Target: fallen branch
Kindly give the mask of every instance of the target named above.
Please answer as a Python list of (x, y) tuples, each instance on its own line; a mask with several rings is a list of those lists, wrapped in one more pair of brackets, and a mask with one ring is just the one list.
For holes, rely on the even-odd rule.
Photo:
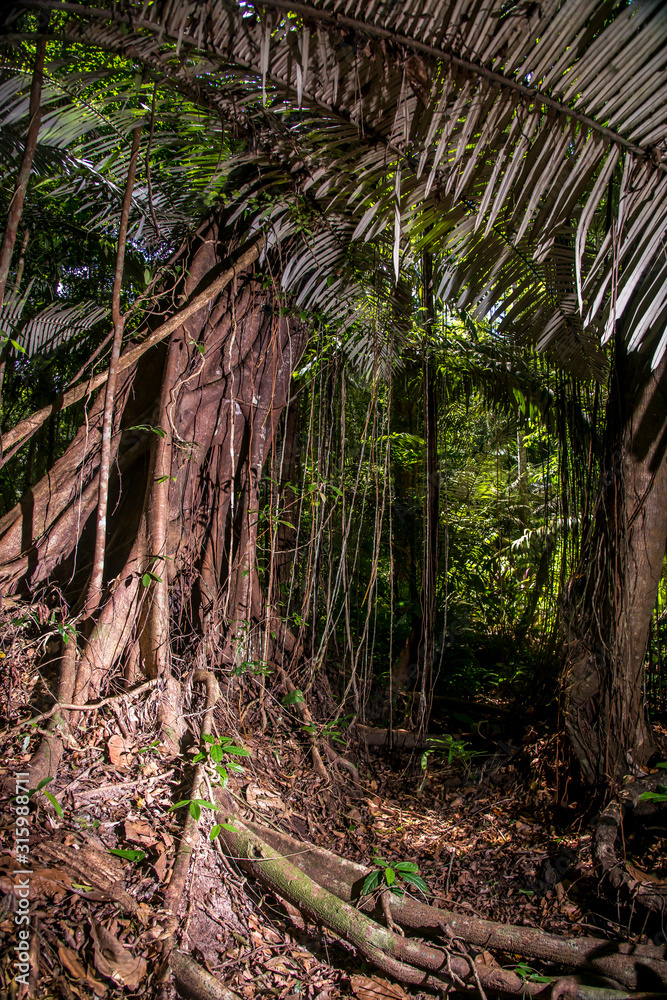
[[(604, 939), (586, 938), (564, 939), (535, 928), (499, 923), (435, 908), (404, 895), (390, 897), (392, 921), (417, 932), (446, 932), (472, 945), (557, 963), (563, 966), (587, 969), (608, 977), (630, 989), (649, 982), (667, 987), (667, 961), (663, 960), (664, 949), (648, 945), (616, 944)], [(294, 855), (294, 865), (315, 881), (346, 902), (358, 904), (362, 910), (381, 916), (383, 910), (370, 899), (362, 901), (361, 887), (369, 869), (326, 850), (252, 823), (246, 823), (247, 827), (278, 853)]]

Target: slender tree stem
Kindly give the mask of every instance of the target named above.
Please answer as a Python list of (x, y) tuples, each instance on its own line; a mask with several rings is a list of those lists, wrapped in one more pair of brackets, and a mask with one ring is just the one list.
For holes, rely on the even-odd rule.
[(124, 325), (124, 319), (120, 310), (120, 300), (130, 208), (140, 144), (142, 126), (138, 125), (133, 131), (132, 147), (121, 214), (112, 298), (112, 315), (114, 334), (106, 390), (102, 430), (96, 533), (92, 573), (85, 608), (87, 616), (95, 611), (99, 604), (101, 596), (104, 570), (109, 478), (111, 459), (111, 443), (115, 392)]

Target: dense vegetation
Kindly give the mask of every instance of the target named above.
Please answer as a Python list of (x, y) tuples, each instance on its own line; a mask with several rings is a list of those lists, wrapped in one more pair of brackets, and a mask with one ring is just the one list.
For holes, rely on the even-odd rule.
[[(209, 765), (225, 787), (243, 746), (211, 734), (216, 706), (264, 736), (304, 739), (319, 779), (356, 766), (338, 753), (345, 738), (420, 748), (424, 785), (430, 757), (469, 768), (470, 750), (452, 731), (452, 721), (511, 741), (553, 735), (559, 747), (547, 766), (606, 808), (629, 775), (639, 779), (633, 804), (665, 798), (656, 773), (665, 708), (667, 485), (667, 271), (662, 248), (667, 224), (667, 160), (664, 148), (667, 21), (659, 4), (558, 2), (531, 4), (438, 3), (428, 17), (406, 1), (368, 12), (315, 3), (118, 3), (110, 9), (37, 0), (8, 6), (0, 39), (0, 215), (7, 220), (0, 256), (0, 568), (6, 649), (27, 659), (9, 675), (3, 710), (13, 724), (30, 709), (45, 727), (25, 740), (32, 789), (45, 789), (67, 765), (66, 741), (100, 699), (156, 688), (155, 739), (171, 757), (185, 753), (192, 683), (206, 690), (181, 844), (195, 843)], [(326, 924), (396, 979), (419, 983), (436, 958), (397, 936), (386, 890), (378, 900), (389, 932), (366, 953), (360, 943), (374, 932), (347, 913)], [(165, 963), (171, 959), (191, 854), (179, 848), (166, 894)], [(256, 875), (265, 844), (239, 819), (215, 829)], [(407, 862), (363, 890), (421, 877)], [(266, 866), (265, 884), (278, 895), (287, 870)], [(320, 921), (317, 899), (303, 887), (303, 913)], [(638, 983), (615, 966), (608, 978), (631, 989)], [(517, 976), (486, 988), (521, 992)], [(613, 839), (604, 871), (616, 871)]]

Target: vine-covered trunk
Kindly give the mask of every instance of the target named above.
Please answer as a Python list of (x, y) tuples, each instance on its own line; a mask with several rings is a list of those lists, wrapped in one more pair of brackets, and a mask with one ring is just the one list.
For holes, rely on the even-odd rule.
[(601, 487), (591, 534), (585, 545), (578, 573), (569, 590), (570, 645), (563, 689), (566, 726), (585, 779), (591, 783), (610, 783), (635, 770), (651, 756), (653, 746), (644, 708), (644, 668), (651, 618), (662, 573), (667, 537), (667, 358), (651, 372), (651, 354), (627, 354), (619, 331), (607, 417), (607, 439)]
[[(256, 553), (260, 476), (288, 396), (290, 378), (306, 344), (306, 328), (285, 315), (271, 279), (249, 272), (239, 274), (221, 293), (118, 377), (113, 421), (103, 596), (97, 614), (76, 617), (88, 594), (98, 492), (104, 392), (91, 404), (84, 426), (55, 466), (0, 523), (0, 580), (4, 591), (29, 593), (54, 584), (60, 588), (79, 636), (74, 702), (82, 703), (98, 695), (110, 671), (123, 661), (126, 678), (170, 676), (172, 650), (189, 648), (195, 661), (208, 669), (258, 655), (267, 613), (257, 574)], [(186, 280), (172, 295), (179, 306), (216, 279), (228, 254), (216, 225), (209, 226), (192, 249)]]

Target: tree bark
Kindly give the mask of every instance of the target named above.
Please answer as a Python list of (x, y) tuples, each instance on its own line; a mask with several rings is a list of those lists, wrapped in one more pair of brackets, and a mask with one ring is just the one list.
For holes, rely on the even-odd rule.
[[(229, 256), (219, 224), (213, 222), (194, 242), (185, 287), (175, 290), (181, 299), (200, 305), (181, 312), (167, 345), (155, 337), (130, 368), (122, 365), (111, 436), (113, 464), (110, 480), (102, 598), (80, 654), (72, 703), (81, 704), (98, 696), (105, 680), (118, 661), (131, 660), (149, 677), (169, 676), (169, 654), (174, 623), (182, 644), (198, 638), (209, 669), (249, 658), (261, 647), (265, 610), (256, 564), (260, 477), (289, 394), (290, 379), (306, 344), (307, 327), (285, 314), (279, 295), (252, 272), (222, 271)], [(81, 605), (91, 565), (102, 441), (103, 398), (97, 397), (86, 424), (48, 476), (33, 488), (29, 504), (20, 505), (0, 523), (0, 578), (14, 591), (61, 579), (72, 610)], [(251, 245), (251, 261), (259, 251), (260, 239)]]
[(612, 784), (646, 763), (654, 748), (644, 709), (644, 667), (650, 624), (662, 572), (667, 536), (667, 356), (653, 372), (651, 368), (652, 352), (626, 353), (627, 333), (621, 324), (618, 333), (613, 377), (607, 412), (607, 438), (602, 478), (592, 530), (584, 543), (581, 563), (568, 593), (569, 637), (568, 658), (563, 677), (563, 701), (566, 727), (585, 780), (591, 784)]

